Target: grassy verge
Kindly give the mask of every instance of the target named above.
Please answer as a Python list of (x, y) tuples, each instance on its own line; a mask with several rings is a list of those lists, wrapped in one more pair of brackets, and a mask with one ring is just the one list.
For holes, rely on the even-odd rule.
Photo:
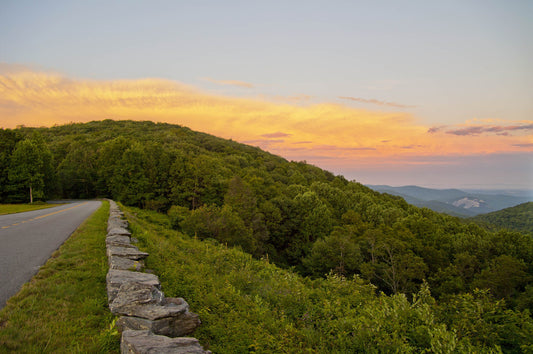
[(58, 206), (63, 204), (0, 204), (0, 215), (10, 214), (36, 210), (49, 208)]
[(30, 282), (24, 285), (21, 291), (9, 300), (5, 308), (0, 311), (0, 352), (55, 353), (119, 352), (119, 336), (112, 326), (113, 317), (108, 310), (105, 282), (107, 270), (107, 260), (105, 250), (106, 223), (109, 209), (108, 203), (104, 202), (102, 206), (66, 241)]

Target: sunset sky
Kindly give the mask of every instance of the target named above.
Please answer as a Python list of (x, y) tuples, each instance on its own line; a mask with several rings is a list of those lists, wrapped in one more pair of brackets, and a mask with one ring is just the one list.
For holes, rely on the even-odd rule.
[(440, 188), (533, 188), (533, 1), (519, 1), (211, 1), (4, 1), (0, 1), (0, 127), (41, 126), (107, 119), (131, 119), (173, 123), (259, 147), (292, 160), (302, 160), (366, 184), (417, 185)]

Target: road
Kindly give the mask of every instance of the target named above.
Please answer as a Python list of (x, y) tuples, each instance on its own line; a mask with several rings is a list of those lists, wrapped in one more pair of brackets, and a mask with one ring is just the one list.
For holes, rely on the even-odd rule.
[(0, 309), (4, 307), (8, 299), (19, 291), (23, 284), (31, 279), (42, 265), (49, 259), (51, 255), (75, 230), (87, 218), (101, 205), (101, 201), (79, 201), (56, 207), (14, 214), (0, 215)]

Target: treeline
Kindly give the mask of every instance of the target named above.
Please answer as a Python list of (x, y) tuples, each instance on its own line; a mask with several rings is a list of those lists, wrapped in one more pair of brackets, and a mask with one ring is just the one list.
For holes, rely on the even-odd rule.
[(516, 310), (533, 309), (533, 241), (531, 236), (505, 230), (490, 232), (474, 224), (467, 224), (455, 218), (409, 205), (401, 198), (375, 192), (366, 187), (303, 162), (290, 162), (256, 148), (193, 131), (176, 125), (107, 120), (99, 122), (33, 129), (0, 130), (1, 202), (29, 201), (30, 186), (36, 199), (110, 197), (125, 204), (168, 213), (175, 228), (200, 239), (210, 238), (231, 246), (238, 246), (258, 258), (267, 257), (280, 266), (293, 268), (301, 274), (320, 277), (331, 272), (348, 277), (356, 274), (387, 294), (406, 293), (410, 298), (426, 282), (436, 298), (444, 302), (458, 294), (470, 293), (477, 289), (488, 289), (492, 297), (505, 300), (506, 306)]

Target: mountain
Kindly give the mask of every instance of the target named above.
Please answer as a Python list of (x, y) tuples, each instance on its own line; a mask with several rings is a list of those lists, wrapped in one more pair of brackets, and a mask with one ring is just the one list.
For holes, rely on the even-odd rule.
[(443, 212), (455, 216), (468, 217), (488, 213), (510, 207), (526, 202), (533, 201), (533, 195), (528, 191), (522, 191), (518, 195), (516, 191), (495, 191), (473, 190), (445, 189), (433, 189), (415, 186), (408, 186), (394, 187), (386, 185), (366, 185), (372, 189), (380, 192), (403, 197), (409, 203), (421, 207), (426, 207), (438, 212)]
[[(257, 259), (263, 259), (313, 279), (333, 274), (344, 279), (358, 277), (388, 295), (404, 293), (411, 299), (427, 283), (433, 296), (444, 301), (456, 295), (473, 293), (477, 289), (489, 289), (491, 298), (503, 299), (509, 308), (533, 310), (531, 299), (533, 270), (533, 239), (528, 235), (504, 230), (490, 231), (470, 222), (409, 204), (388, 186), (387, 193), (379, 193), (363, 185), (306, 163), (287, 160), (254, 147), (191, 130), (181, 126), (161, 123), (105, 120), (97, 122), (40, 128), (20, 128), (0, 131), (0, 202), (28, 202), (31, 189), (34, 199), (107, 197), (127, 205), (165, 214), (170, 226), (188, 237), (240, 249)], [(410, 186), (399, 189), (406, 196), (433, 205), (465, 211), (485, 209), (504, 199), (497, 195), (479, 195), (457, 190), (438, 190)]]
[(486, 214), (479, 215), (470, 219), (472, 220), (488, 226), (490, 228), (503, 228), (511, 230), (514, 230), (525, 233), (533, 234), (533, 202), (528, 202), (512, 207)]

